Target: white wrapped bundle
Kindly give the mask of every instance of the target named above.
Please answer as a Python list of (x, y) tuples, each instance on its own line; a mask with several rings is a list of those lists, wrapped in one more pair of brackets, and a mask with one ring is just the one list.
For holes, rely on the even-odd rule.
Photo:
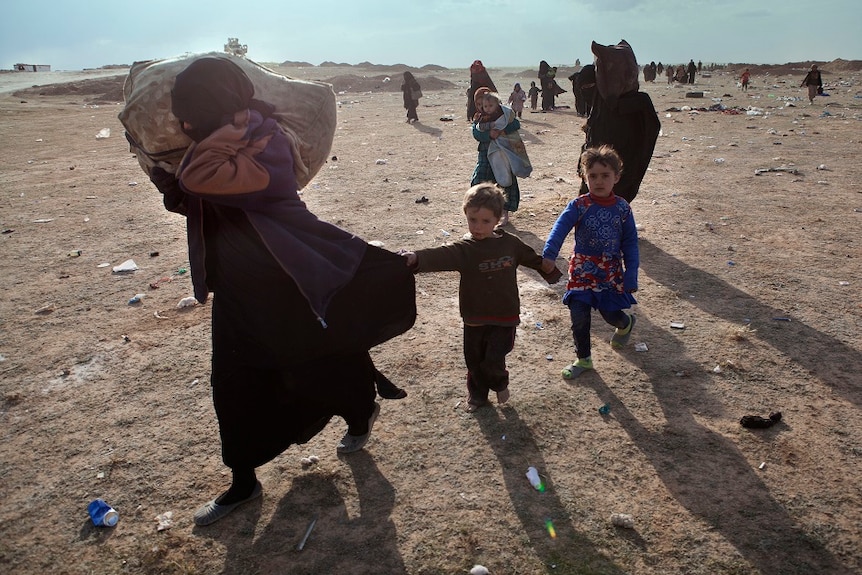
[(231, 60), (243, 69), (255, 87), (255, 98), (268, 102), (275, 107), (277, 121), (290, 139), (294, 154), (296, 178), (300, 188), (304, 187), (316, 174), (326, 161), (330, 151), (336, 126), (336, 106), (335, 95), (330, 85), (322, 82), (298, 80), (281, 75), (252, 61), (227, 54), (214, 52), (206, 54), (190, 55), (168, 59), (134, 63), (124, 84), (125, 106), (118, 116), (126, 131), (126, 136), (143, 170), (149, 175), (155, 165), (175, 174), (186, 150), (193, 141), (180, 130), (177, 118), (171, 113), (171, 92), (176, 76), (194, 60), (206, 57), (216, 57)]

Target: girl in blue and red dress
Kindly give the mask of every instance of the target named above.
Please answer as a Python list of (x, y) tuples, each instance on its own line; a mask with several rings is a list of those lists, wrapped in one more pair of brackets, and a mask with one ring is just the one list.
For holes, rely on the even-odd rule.
[(615, 195), (612, 188), (621, 180), (622, 160), (612, 147), (605, 145), (596, 148), (589, 148), (582, 153), (580, 161), (581, 176), (589, 188), (589, 192), (572, 200), (558, 218), (546, 242), (543, 252), (543, 270), (550, 271), (569, 232), (574, 229), (575, 244), (569, 263), (569, 277), (563, 302), (569, 307), (577, 360), (562, 370), (564, 379), (572, 379), (593, 368), (591, 356), (590, 337), (591, 309), (597, 309), (605, 321), (616, 328), (610, 342), (614, 348), (621, 348), (628, 343), (636, 317), (625, 312), (636, 302), (631, 294), (638, 290), (637, 278), (639, 262), (638, 241), (635, 223), (630, 205), (622, 198)]

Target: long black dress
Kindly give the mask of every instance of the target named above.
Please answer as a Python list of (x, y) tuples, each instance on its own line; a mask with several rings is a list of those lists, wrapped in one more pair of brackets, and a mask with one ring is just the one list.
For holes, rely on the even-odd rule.
[[(327, 314), (328, 328), (321, 325), (296, 285), (271, 254), (241, 209), (204, 202), (204, 232), (207, 244), (207, 279), (214, 293), (212, 317), (212, 383), (214, 403), (219, 422), (224, 464), (232, 468), (258, 467), (280, 454), (292, 444), (306, 443), (336, 415), (346, 419), (351, 435), (363, 435), (375, 403), (374, 368), (367, 350), (373, 339), (386, 339), (409, 328), (413, 320), (410, 314), (391, 312), (415, 306), (412, 275), (399, 255), (369, 245), (356, 277), (335, 296)], [(375, 316), (381, 320), (372, 333), (347, 333), (358, 316), (360, 304), (363, 317)], [(386, 293), (374, 293), (370, 281), (387, 286)]]

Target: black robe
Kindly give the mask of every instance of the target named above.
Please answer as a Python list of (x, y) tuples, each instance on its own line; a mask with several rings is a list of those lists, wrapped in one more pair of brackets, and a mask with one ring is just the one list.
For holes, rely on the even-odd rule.
[[(651, 99), (646, 92), (632, 91), (621, 95), (613, 106), (596, 93), (592, 110), (586, 125), (586, 141), (581, 150), (605, 144), (613, 146), (623, 161), (623, 172), (619, 182), (614, 189), (615, 194), (630, 202), (635, 198), (652, 156), (661, 126)], [(580, 194), (588, 193), (586, 184), (582, 182)]]

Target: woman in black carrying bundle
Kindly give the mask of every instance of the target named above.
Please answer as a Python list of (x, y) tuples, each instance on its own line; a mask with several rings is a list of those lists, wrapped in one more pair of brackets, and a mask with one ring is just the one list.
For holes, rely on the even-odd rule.
[(195, 512), (195, 524), (209, 525), (262, 493), (254, 471), (295, 443), (303, 444), (323, 429), (334, 415), (344, 418), (349, 428), (336, 449), (343, 454), (364, 448), (380, 409), (374, 398), (378, 373), (367, 350), (411, 328), (415, 317), (415, 289), (411, 272), (405, 270), (401, 256), (367, 244), (355, 235), (317, 218), (299, 198), (290, 143), (274, 118), (272, 105), (253, 98), (255, 86), (235, 63), (222, 58), (200, 58), (177, 75), (172, 94), (172, 113), (179, 119), (182, 130), (193, 140), (175, 176), (156, 167), (150, 177), (163, 194), (166, 208), (187, 216), (189, 255), (196, 299), (204, 303), (212, 290), (212, 389), (222, 446), (222, 458), (233, 474), (230, 488)]

